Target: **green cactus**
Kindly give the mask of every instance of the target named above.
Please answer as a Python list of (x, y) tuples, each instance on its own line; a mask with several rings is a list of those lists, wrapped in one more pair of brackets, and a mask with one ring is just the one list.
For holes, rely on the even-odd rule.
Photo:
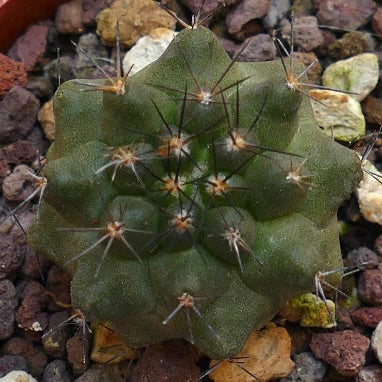
[(72, 274), (72, 303), (93, 322), (107, 321), (132, 346), (137, 347), (174, 338), (186, 338), (215, 360), (233, 356), (239, 352), (251, 332), (262, 327), (274, 316), (287, 300), (313, 289), (316, 273), (341, 267), (336, 217), (337, 208), (359, 182), (361, 174), (359, 159), (354, 153), (324, 136), (314, 122), (309, 98), (304, 96), (293, 68), (285, 75), (289, 62), (242, 63), (232, 61), (222, 48), (216, 36), (203, 26), (180, 32), (160, 59), (131, 77), (86, 82), (67, 81), (57, 90), (54, 102), (57, 136), (49, 152), (43, 174), (47, 184), (38, 218), (29, 232), (29, 240), (35, 250), (47, 256)]

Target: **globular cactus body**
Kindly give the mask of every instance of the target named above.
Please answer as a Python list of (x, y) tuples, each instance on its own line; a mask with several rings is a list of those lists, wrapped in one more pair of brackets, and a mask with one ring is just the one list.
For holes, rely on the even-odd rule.
[[(58, 89), (54, 102), (57, 136), (49, 152), (44, 173), (48, 183), (38, 218), (29, 233), (29, 240), (37, 251), (48, 256), (72, 274), (72, 301), (91, 321), (107, 321), (133, 347), (174, 338), (187, 338), (212, 358), (232, 357), (239, 352), (252, 330), (260, 328), (272, 318), (287, 300), (313, 289), (315, 273), (340, 267), (341, 259), (338, 242), (336, 210), (360, 179), (359, 160), (352, 152), (324, 136), (315, 124), (308, 97), (287, 85), (281, 62), (251, 63), (232, 62), (211, 31), (201, 27), (180, 32), (160, 59), (129, 78), (119, 94), (104, 88), (68, 81)], [(96, 80), (92, 84), (107, 85), (107, 81)]]

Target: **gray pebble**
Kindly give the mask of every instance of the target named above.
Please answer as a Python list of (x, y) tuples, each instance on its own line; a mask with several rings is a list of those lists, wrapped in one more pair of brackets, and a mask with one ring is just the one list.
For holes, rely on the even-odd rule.
[(47, 365), (44, 372), (42, 382), (69, 382), (71, 381), (71, 377), (66, 362), (63, 360), (54, 360)]

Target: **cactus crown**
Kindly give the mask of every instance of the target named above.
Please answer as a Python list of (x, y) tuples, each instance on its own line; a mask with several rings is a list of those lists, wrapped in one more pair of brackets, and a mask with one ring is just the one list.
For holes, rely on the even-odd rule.
[[(360, 175), (359, 160), (352, 152), (324, 136), (315, 125), (308, 98), (288, 84), (281, 62), (241, 63), (229, 58), (212, 32), (203, 27), (186, 29), (179, 33), (161, 58), (133, 76), (84, 82), (68, 81), (57, 90), (54, 103), (57, 131), (57, 137), (48, 154), (44, 175), (48, 182), (38, 218), (29, 233), (30, 242), (36, 250), (48, 256), (72, 273), (72, 302), (93, 321), (106, 321), (134, 347), (173, 338), (187, 338), (212, 358), (232, 357), (239, 352), (251, 331), (265, 325), (287, 300), (313, 288), (315, 273), (338, 267), (341, 261), (336, 224), (336, 209), (358, 183)], [(123, 82), (116, 92), (114, 85), (119, 81)]]

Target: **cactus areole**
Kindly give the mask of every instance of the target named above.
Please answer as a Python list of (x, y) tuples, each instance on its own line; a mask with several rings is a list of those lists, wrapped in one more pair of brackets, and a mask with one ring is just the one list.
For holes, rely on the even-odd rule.
[(204, 27), (180, 31), (160, 59), (129, 78), (65, 82), (56, 92), (54, 103), (57, 130), (56, 139), (49, 151), (43, 172), (47, 185), (38, 217), (29, 232), (29, 241), (37, 252), (45, 255), (71, 273), (72, 304), (92, 321), (106, 321), (132, 346), (139, 347), (168, 339), (183, 338), (194, 343), (208, 356), (217, 359), (235, 356), (244, 345), (250, 333), (268, 323), (288, 299), (313, 290), (315, 273), (331, 270), (341, 266), (336, 214), (338, 207), (358, 183), (361, 175), (359, 160), (353, 152), (323, 135), (315, 123), (308, 98), (298, 88), (289, 86), (281, 61), (254, 63), (233, 62), (221, 46), (215, 35)]

